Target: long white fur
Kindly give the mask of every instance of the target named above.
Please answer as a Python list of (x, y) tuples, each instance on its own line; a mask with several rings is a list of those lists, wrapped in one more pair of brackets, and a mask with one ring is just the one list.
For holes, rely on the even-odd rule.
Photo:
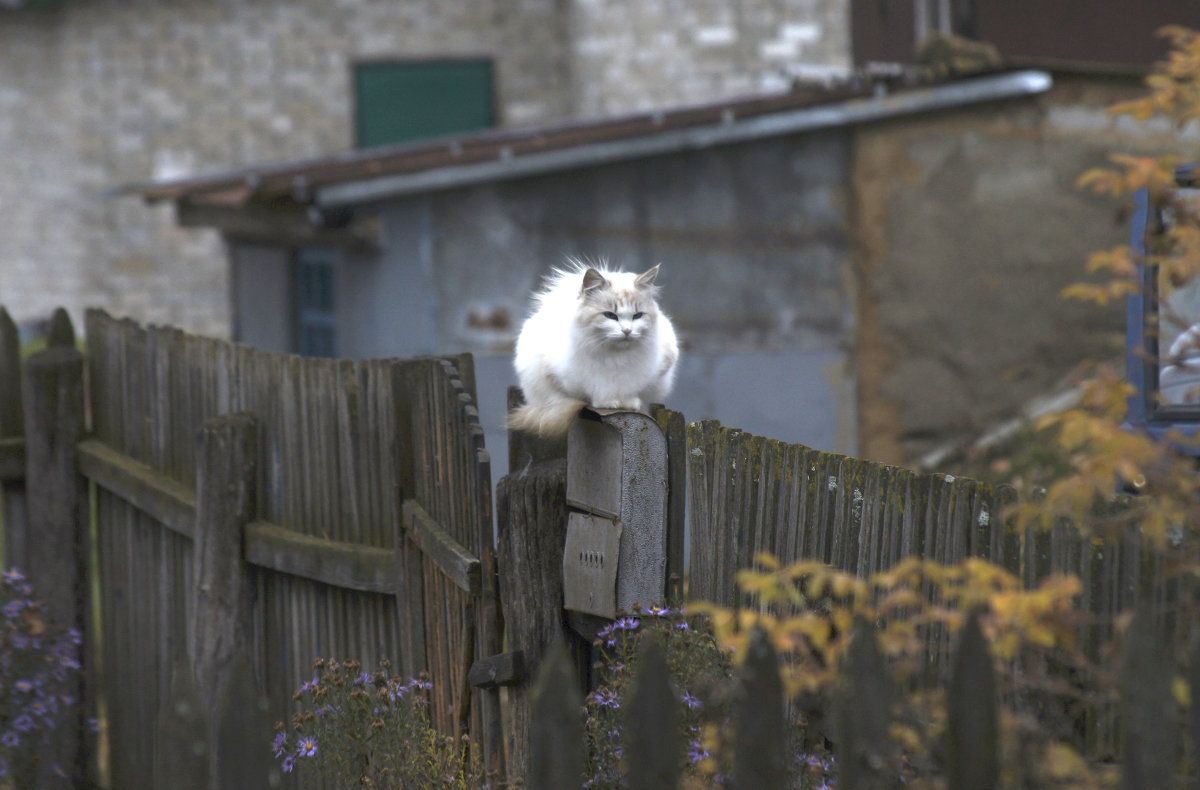
[[(544, 289), (534, 295), (534, 311), (524, 323), (517, 341), (514, 365), (527, 402), (509, 415), (508, 427), (550, 437), (564, 435), (581, 407), (639, 410), (665, 397), (673, 385), (678, 349), (673, 325), (658, 307), (654, 282), (659, 266), (641, 274), (620, 272), (570, 259), (566, 267), (555, 269), (546, 277)], [(618, 321), (604, 314), (617, 314)]]

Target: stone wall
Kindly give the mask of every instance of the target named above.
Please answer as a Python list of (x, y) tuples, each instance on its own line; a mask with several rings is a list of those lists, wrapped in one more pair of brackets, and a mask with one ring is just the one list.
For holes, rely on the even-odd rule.
[(440, 0), (436, 3), (398, 3), (387, 0), (293, 0), (169, 2), (150, 0), (71, 0), (56, 10), (0, 9), (0, 173), (0, 299), (20, 322), (33, 322), (62, 303), (78, 317), (85, 306), (98, 305), (143, 321), (168, 323), (220, 337), (230, 333), (228, 266), (217, 234), (177, 228), (168, 209), (147, 207), (132, 198), (105, 199), (105, 192), (116, 185), (340, 151), (353, 145), (351, 69), (357, 59), (463, 56), (495, 58), (499, 122), (515, 125), (708, 99), (783, 84), (776, 76), (788, 63), (845, 64), (848, 60), (845, 0), (798, 0), (742, 3), (732, 17), (717, 2), (698, 4), (674, 0)]

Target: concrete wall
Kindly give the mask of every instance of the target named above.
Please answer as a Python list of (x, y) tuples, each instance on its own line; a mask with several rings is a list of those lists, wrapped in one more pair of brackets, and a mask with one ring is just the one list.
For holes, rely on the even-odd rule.
[[(97, 305), (141, 320), (168, 323), (215, 336), (230, 335), (229, 275), (223, 247), (215, 232), (178, 229), (167, 208), (148, 208), (134, 199), (104, 200), (103, 192), (117, 185), (344, 150), (353, 144), (351, 69), (357, 59), (462, 56), (495, 58), (499, 123), (521, 124), (723, 96), (762, 84), (782, 63), (846, 63), (845, 0), (740, 3), (737, 19), (717, 22), (716, 4), (705, 11), (675, 0), (441, 0), (435, 3), (398, 3), (387, 0), (214, 0), (164, 3), (147, 0), (70, 0), (54, 11), (0, 8), (0, 201), (0, 298), (21, 323), (41, 318), (62, 303), (78, 317), (85, 306)], [(732, 30), (737, 46), (713, 43), (715, 23)]]
[(852, 192), (859, 313), (857, 348), (859, 434), (862, 451), (869, 458), (905, 464), (945, 442), (973, 438), (998, 421), (1013, 417), (1025, 402), (1061, 384), (1069, 372), (1084, 360), (1119, 360), (1124, 348), (1124, 304), (1104, 308), (1060, 299), (1063, 287), (1084, 278), (1087, 254), (1127, 241), (1128, 227), (1117, 214), (1119, 203), (1078, 189), (1075, 182), (1086, 169), (1107, 164), (1107, 154), (1116, 151), (1166, 151), (1197, 146), (1195, 133), (1181, 137), (1167, 128), (1139, 125), (1106, 115), (1109, 104), (1142, 91), (1139, 82), (1056, 75), (1055, 89), (1040, 98), (901, 120), (860, 129), (854, 147)]
[(450, 191), (387, 203), (379, 209), (385, 244), (379, 255), (348, 255), (338, 273), (338, 352), (350, 356), (399, 356), (469, 350), (477, 355), (481, 413), (496, 466), (502, 469), (504, 391), (516, 379), (511, 371), (512, 346), (542, 275), (569, 256), (608, 258), (611, 264), (639, 272), (661, 262), (662, 307), (676, 326), (684, 350), (677, 387), (668, 402), (692, 419), (715, 418), (750, 431), (833, 450), (855, 450), (855, 374), (848, 360), (855, 323), (850, 283), (845, 191), (849, 162), (848, 135), (840, 131), (662, 156), (636, 162)]

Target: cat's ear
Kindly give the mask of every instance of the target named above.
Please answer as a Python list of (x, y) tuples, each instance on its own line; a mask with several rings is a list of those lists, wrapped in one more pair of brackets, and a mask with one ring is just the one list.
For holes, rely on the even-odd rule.
[(601, 288), (605, 286), (607, 282), (605, 279), (595, 268), (589, 267), (584, 273), (581, 292), (585, 294)]
[(650, 288), (654, 283), (661, 266), (661, 264), (656, 264), (654, 267), (639, 275), (635, 280), (635, 286), (640, 289)]

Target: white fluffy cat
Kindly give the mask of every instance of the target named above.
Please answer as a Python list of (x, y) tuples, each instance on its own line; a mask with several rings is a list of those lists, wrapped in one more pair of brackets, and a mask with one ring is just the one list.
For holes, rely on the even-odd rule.
[(660, 265), (640, 274), (614, 271), (570, 260), (568, 266), (551, 272), (542, 291), (534, 295), (534, 311), (525, 322), (517, 339), (514, 365), (527, 402), (509, 415), (509, 427), (545, 436), (563, 436), (582, 406), (609, 409), (644, 410), (648, 403), (663, 399), (673, 384), (678, 349), (674, 329), (657, 304), (655, 281)]

